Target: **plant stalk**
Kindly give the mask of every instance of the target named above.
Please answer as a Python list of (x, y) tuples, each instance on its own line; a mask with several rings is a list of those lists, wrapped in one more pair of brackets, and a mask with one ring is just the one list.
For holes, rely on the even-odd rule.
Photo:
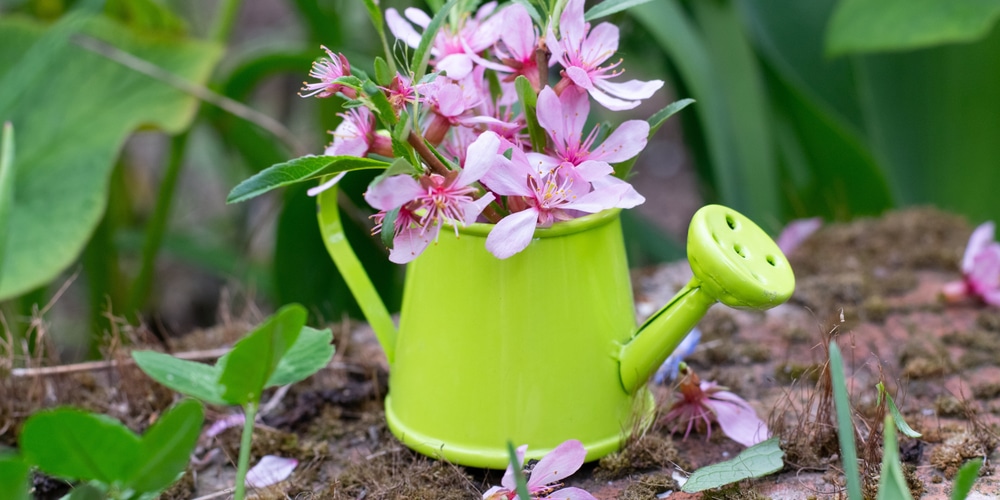
[(246, 477), (249, 466), (253, 429), (257, 410), (257, 402), (251, 401), (246, 404), (244, 408), (245, 414), (245, 419), (238, 462), (234, 496), (234, 500), (243, 500), (245, 496), (246, 481)]
[(211, 40), (220, 43), (225, 43), (228, 39), (231, 32), (241, 5), (243, 0), (225, 0), (219, 8), (219, 12), (214, 22), (211, 32)]

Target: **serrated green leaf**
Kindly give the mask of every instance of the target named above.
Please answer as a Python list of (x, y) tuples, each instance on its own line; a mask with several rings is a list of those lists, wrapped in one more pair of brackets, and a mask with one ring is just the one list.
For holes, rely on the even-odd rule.
[(283, 307), (237, 343), (229, 353), (218, 382), (224, 387), (223, 398), (233, 404), (258, 403), (263, 391), (285, 353), (296, 341), (306, 322), (307, 312), (301, 305), (293, 304)]
[(328, 329), (318, 330), (308, 327), (303, 327), (295, 341), (283, 356), (265, 386), (270, 387), (297, 383), (323, 368), (329, 363), (335, 352), (335, 347), (332, 343), (333, 339), (332, 332)]
[(420, 43), (414, 53), (410, 66), (413, 76), (412, 80), (420, 82), (424, 76), (430, 59), (430, 47), (437, 34), (448, 15), (458, 2), (458, 0), (449, 0), (442, 8), (438, 10), (422, 34)]
[(783, 459), (783, 452), (778, 445), (778, 437), (774, 437), (743, 450), (737, 457), (730, 460), (700, 468), (692, 474), (681, 489), (686, 492), (697, 492), (730, 484), (745, 479), (764, 476), (779, 471), (784, 466)]
[(861, 486), (854, 435), (854, 427), (851, 412), (850, 402), (845, 379), (842, 356), (835, 341), (831, 341), (829, 345), (829, 365), (837, 422), (837, 431), (840, 448), (840, 454), (846, 479), (848, 496), (849, 500), (862, 500)]
[[(652, 115), (647, 120), (650, 126), (647, 139), (651, 139), (658, 130), (666, 121), (670, 117), (696, 101), (692, 99), (687, 98), (673, 102)], [(615, 171), (615, 176), (622, 179), (626, 179), (639, 155), (628, 160), (614, 165)]]
[(126, 485), (138, 492), (158, 492), (168, 487), (184, 472), (199, 437), (204, 418), (204, 411), (200, 402), (188, 398), (178, 403), (165, 413), (142, 437), (140, 446), (139, 461), (130, 478), (126, 481)]
[(590, 8), (585, 14), (585, 20), (589, 22), (615, 13), (620, 12), (639, 5), (652, 1), (653, 0), (606, 0)]
[[(205, 83), (221, 53), (220, 47), (209, 43), (162, 38), (134, 32), (106, 18), (94, 18), (74, 25), (56, 24), (60, 36), (52, 37), (44, 25), (11, 15), (0, 20), (0, 116), (14, 124), (18, 134), (18, 172), (14, 188), (16, 194), (8, 229), (19, 236), (8, 241), (0, 286), (0, 300), (24, 293), (55, 278), (78, 257), (103, 216), (107, 200), (111, 172), (119, 152), (130, 132), (140, 127), (151, 126), (174, 133), (184, 130), (193, 119), (197, 101), (180, 91), (78, 46), (71, 35), (81, 31), (152, 63), (190, 82)], [(53, 91), (52, 82), (73, 82)]]
[(274, 165), (245, 180), (231, 190), (227, 198), (227, 203), (237, 203), (260, 195), (277, 188), (300, 182), (346, 171), (386, 168), (389, 164), (383, 161), (373, 159), (350, 156), (318, 156), (308, 155), (282, 163)]
[(6, 498), (10, 500), (29, 500), (28, 485), (28, 479), (30, 471), (30, 466), (20, 457), (16, 455), (0, 455), (0, 492), (4, 492)]
[(543, 151), (547, 144), (547, 135), (540, 125), (537, 119), (536, 109), (537, 103), (537, 96), (529, 80), (522, 75), (515, 78), (515, 88), (520, 102), (523, 108), (523, 113), (527, 122), (530, 140), (534, 151)]
[(908, 50), (943, 44), (974, 41), (985, 36), (1000, 17), (1000, 0), (986, 0), (943, 1), (939, 0), (842, 0), (838, 5), (830, 21), (827, 33), (827, 50), (829, 54), (857, 53)]
[(176, 358), (170, 355), (153, 351), (134, 351), (131, 356), (138, 366), (149, 376), (161, 384), (180, 393), (208, 403), (223, 406), (235, 403), (226, 400), (223, 396), (223, 389), (219, 382), (222, 373), (219, 364), (215, 366)]
[(965, 500), (968, 496), (979, 474), (979, 471), (984, 461), (980, 457), (965, 463), (958, 471), (954, 479), (951, 500)]
[(66, 479), (98, 480), (106, 484), (121, 483), (129, 479), (139, 458), (140, 439), (120, 422), (104, 415), (88, 413), (74, 408), (59, 408), (35, 413), (25, 423), (19, 437), (19, 446), (26, 460), (46, 473)]
[(884, 435), (883, 458), (881, 469), (877, 500), (913, 500), (910, 492), (900, 463), (899, 452), (892, 415), (886, 415), (883, 429)]
[(893, 418), (897, 428), (899, 431), (908, 437), (913, 438), (918, 438), (922, 436), (922, 434), (914, 430), (906, 423), (892, 397), (886, 391), (883, 383), (879, 382), (876, 387), (878, 391), (878, 402), (880, 402), (882, 397), (885, 397), (890, 414)]

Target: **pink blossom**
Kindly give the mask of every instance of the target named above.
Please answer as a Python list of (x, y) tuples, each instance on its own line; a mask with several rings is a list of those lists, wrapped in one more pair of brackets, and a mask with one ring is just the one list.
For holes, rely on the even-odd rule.
[[(536, 463), (530, 472), (527, 482), (527, 488), (532, 499), (558, 499), (597, 500), (591, 494), (579, 488), (559, 488), (563, 485), (559, 481), (571, 475), (581, 467), (586, 457), (586, 450), (580, 441), (568, 440), (558, 446)], [(527, 445), (522, 445), (516, 450), (518, 463), (509, 465), (501, 481), (501, 486), (495, 486), (484, 493), (483, 500), (518, 499), (513, 467), (523, 467)]]
[[(474, 56), (492, 46), (498, 39), (501, 31), (500, 16), (490, 16), (496, 7), (496, 2), (489, 2), (481, 7), (473, 18), (466, 18), (459, 27), (444, 26), (437, 34), (431, 48), (431, 54), (434, 58), (432, 62), (435, 69), (446, 73), (449, 78), (461, 80), (473, 70)], [(386, 9), (385, 20), (394, 36), (413, 48), (418, 48), (421, 36), (410, 23), (426, 29), (432, 19), (425, 12), (412, 7), (404, 10), (405, 19), (393, 8)]]
[(787, 255), (792, 252), (813, 233), (822, 227), (824, 221), (819, 217), (803, 219), (797, 219), (788, 223), (777, 238), (776, 243), (781, 251)]
[(363, 157), (371, 151), (384, 156), (392, 156), (391, 139), (376, 132), (375, 117), (367, 107), (357, 107), (340, 114), (343, 119), (332, 133), (334, 142), (326, 148), (325, 154), (329, 156), (350, 156)]
[(709, 438), (711, 435), (711, 424), (713, 420), (718, 422), (723, 432), (731, 439), (747, 447), (752, 446), (768, 438), (769, 431), (766, 425), (757, 415), (754, 409), (744, 400), (714, 382), (702, 381), (687, 365), (682, 365), (680, 372), (683, 376), (678, 388), (678, 397), (663, 419), (672, 423), (671, 432), (677, 432), (681, 426), (686, 427), (684, 436), (685, 440), (694, 428), (704, 429)]
[(619, 29), (610, 23), (601, 23), (592, 30), (584, 18), (584, 0), (569, 0), (560, 17), (560, 38), (557, 39), (551, 28), (547, 35), (547, 44), (552, 54), (552, 61), (558, 61), (564, 68), (564, 82), (560, 82), (557, 90), (561, 90), (563, 85), (570, 82), (586, 90), (599, 103), (611, 110), (620, 110), (631, 109), (639, 105), (639, 99), (648, 98), (664, 84), (661, 80), (644, 81), (630, 80), (626, 82), (613, 82), (607, 81), (621, 74), (624, 70), (616, 70), (621, 61), (601, 67), (618, 49)]
[[(508, 197), (508, 208), (512, 213), (499, 221), (487, 236), (486, 248), (497, 257), (503, 259), (511, 256), (526, 248), (531, 241), (536, 227), (547, 227), (557, 221), (573, 219), (579, 212), (596, 213), (609, 208), (629, 206), (628, 195), (631, 186), (624, 182), (605, 184), (593, 181), (610, 177), (611, 168), (607, 163), (593, 161), (584, 163), (573, 168), (573, 175), (566, 175), (561, 167), (547, 171), (539, 171), (530, 164), (524, 152), (511, 146), (511, 160), (497, 154), (497, 160), (500, 164), (483, 177), (482, 183), (497, 194)], [(496, 135), (486, 131), (483, 135)]]
[(537, 92), (539, 85), (539, 75), (535, 52), (537, 44), (538, 35), (533, 22), (526, 8), (522, 4), (513, 3), (501, 12), (503, 30), (499, 37), (505, 51), (499, 47), (494, 48), (494, 54), (500, 61), (502, 65), (498, 67), (488, 66), (501, 72), (512, 73), (504, 80), (512, 81), (518, 76), (525, 76)]
[(355, 91), (351, 88), (335, 83), (337, 79), (350, 74), (350, 65), (347, 59), (343, 54), (337, 53), (336, 55), (325, 46), (320, 47), (328, 54), (329, 58), (321, 58), (313, 63), (309, 76), (320, 80), (314, 83), (303, 82), (303, 87), (299, 95), (303, 97), (309, 97), (314, 96), (322, 98), (333, 96), (339, 91), (353, 99), (356, 95)]
[(401, 264), (413, 260), (438, 236), (441, 227), (446, 223), (454, 224), (457, 237), (459, 225), (472, 224), (482, 211), (494, 198), (493, 193), (487, 193), (477, 199), (473, 197), (480, 191), (472, 185), (487, 173), (495, 162), (499, 139), (494, 135), (484, 135), (469, 145), (464, 167), (457, 171), (452, 171), (445, 175), (435, 174), (423, 175), (418, 180), (406, 174), (387, 177), (366, 192), (364, 197), (368, 203), (381, 211), (376, 217), (377, 225), (375, 232), (383, 230), (381, 226), (387, 212), (399, 209), (394, 228), (393, 247), (389, 254), (390, 261)]
[(267, 455), (262, 457), (258, 463), (247, 472), (246, 479), (246, 484), (251, 487), (256, 488), (264, 488), (278, 483), (288, 478), (298, 464), (298, 460), (271, 455)]
[(963, 257), (962, 264), (963, 280), (946, 284), (943, 291), (946, 298), (950, 301), (956, 301), (966, 296), (972, 296), (977, 297), (986, 303), (995, 306), (1000, 306), (1000, 243), (994, 241), (995, 226), (993, 222), (988, 221), (980, 225), (971, 235)]

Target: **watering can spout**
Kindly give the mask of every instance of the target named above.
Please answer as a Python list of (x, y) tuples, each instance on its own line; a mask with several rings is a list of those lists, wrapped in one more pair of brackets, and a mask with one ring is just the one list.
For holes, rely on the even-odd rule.
[(394, 363), (396, 340), (398, 331), (385, 305), (350, 245), (344, 233), (337, 201), (337, 187), (333, 186), (319, 194), (317, 199), (318, 207), (317, 215), (324, 244), (362, 311), (366, 319), (373, 329), (390, 365)]
[(641, 387), (716, 301), (738, 309), (768, 309), (786, 301), (794, 290), (795, 279), (790, 264), (772, 239), (752, 221), (734, 210), (720, 205), (710, 205), (702, 208), (694, 215), (689, 227), (687, 253), (694, 276), (664, 307), (652, 315), (629, 341), (622, 346), (619, 354), (621, 383), (626, 392), (633, 393)]

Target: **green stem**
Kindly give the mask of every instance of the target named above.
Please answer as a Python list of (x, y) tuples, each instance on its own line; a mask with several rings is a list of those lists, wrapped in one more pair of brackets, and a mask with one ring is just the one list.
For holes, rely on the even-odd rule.
[(252, 401), (246, 404), (244, 408), (245, 414), (245, 420), (238, 462), (235, 489), (234, 496), (234, 500), (243, 500), (245, 496), (245, 485), (247, 472), (249, 467), (249, 463), (254, 422), (257, 409), (257, 403)]
[(164, 176), (161, 181), (153, 214), (147, 226), (142, 250), (141, 263), (139, 273), (132, 285), (129, 300), (128, 309), (126, 313), (130, 315), (143, 308), (147, 299), (155, 269), (156, 257), (165, 234), (178, 179), (183, 165), (183, 159), (187, 141), (190, 135), (189, 130), (171, 138), (170, 154)]
[(221, 43), (226, 42), (230, 34), (240, 7), (242, 2), (241, 0), (225, 0), (220, 8), (211, 31), (211, 40)]

